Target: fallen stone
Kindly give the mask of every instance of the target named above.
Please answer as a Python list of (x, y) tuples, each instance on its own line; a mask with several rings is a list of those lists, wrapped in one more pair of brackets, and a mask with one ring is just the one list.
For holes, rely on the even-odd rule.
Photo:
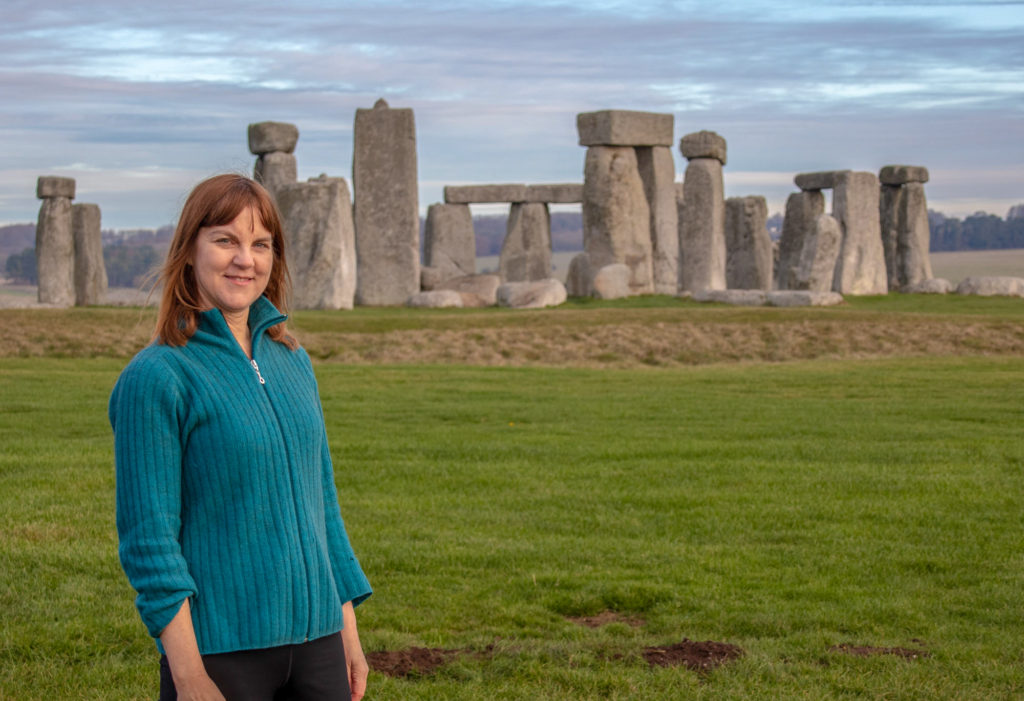
[(712, 158), (719, 161), (724, 166), (727, 161), (727, 144), (725, 139), (714, 131), (705, 130), (685, 135), (681, 140), (679, 147), (682, 155), (689, 160), (700, 158)]
[(101, 211), (97, 204), (72, 204), (72, 229), (74, 245), (74, 272), (75, 306), (101, 305), (105, 303), (108, 283), (104, 260), (101, 230)]
[(809, 191), (835, 188), (842, 178), (851, 171), (847, 170), (836, 170), (834, 171), (826, 171), (797, 174), (794, 179), (796, 186), (802, 190)]
[(956, 289), (956, 293), (962, 295), (1024, 297), (1024, 278), (1005, 276), (971, 276), (961, 281)]
[(606, 300), (623, 298), (630, 295), (629, 281), (630, 277), (630, 269), (620, 262), (603, 267), (597, 271), (592, 280), (592, 295), (597, 298)]
[(413, 111), (409, 109), (391, 109), (382, 98), (370, 109), (357, 109), (354, 126), (353, 181), (355, 192), (354, 210), (358, 267), (356, 301), (363, 305), (401, 305), (420, 288), (420, 258), (416, 137)]
[(254, 167), (254, 180), (262, 184), (272, 195), (279, 189), (285, 185), (297, 183), (297, 164), (296, 157), (292, 154), (280, 151), (274, 151), (259, 156)]
[(37, 199), (62, 198), (75, 199), (76, 181), (72, 178), (56, 176), (40, 176), (37, 180)]
[(903, 185), (909, 183), (927, 183), (929, 180), (929, 173), (926, 167), (921, 166), (899, 165), (889, 165), (883, 167), (879, 173), (879, 181), (884, 185)]
[(291, 306), (296, 309), (352, 309), (358, 282), (355, 237), (349, 191), (345, 179), (322, 176), (305, 182), (284, 185), (275, 193), (287, 244), (287, 258), (293, 285)]
[(954, 290), (953, 286), (949, 280), (941, 278), (933, 278), (916, 282), (901, 289), (901, 292), (912, 294), (946, 294), (950, 293)]
[(444, 197), (445, 203), (454, 204), (510, 203), (527, 201), (527, 186), (523, 184), (488, 184), (484, 185), (448, 186), (444, 187)]
[(725, 213), (722, 165), (717, 159), (697, 158), (689, 161), (684, 177), (684, 200), (682, 210), (679, 215), (680, 225), (680, 290), (696, 292), (702, 290), (726, 288), (726, 248), (724, 226)]
[(622, 110), (604, 110), (576, 115), (580, 146), (672, 146), (674, 118), (672, 114)]
[(763, 196), (733, 197), (726, 200), (725, 233), (727, 254), (726, 265), (726, 277), (727, 289), (771, 289), (773, 272), (772, 243), (766, 227), (768, 206)]
[(833, 212), (842, 229), (842, 242), (833, 280), (833, 290), (845, 295), (879, 295), (888, 293), (887, 275), (879, 216), (880, 185), (876, 176), (869, 172), (848, 172), (838, 179), (833, 195)]
[(592, 285), (592, 273), (589, 258), (585, 252), (576, 255), (570, 262), (567, 273), (566, 282), (567, 294), (572, 297), (587, 297), (591, 296), (593, 290)]
[(794, 289), (816, 292), (831, 291), (836, 261), (840, 251), (842, 236), (839, 222), (833, 216), (822, 213), (817, 216), (812, 223), (810, 230), (804, 238), (804, 243), (794, 280)]
[(476, 274), (445, 280), (438, 289), (454, 290), (462, 296), (463, 306), (470, 307), (478, 307), (493, 306), (497, 304), (497, 290), (501, 283), (500, 276), (491, 274)]
[(550, 277), (552, 268), (551, 255), (550, 213), (546, 204), (538, 203), (513, 203), (510, 208), (506, 232), (499, 258), (499, 274), (503, 282), (520, 282), (546, 279)]
[(581, 203), (583, 198), (583, 185), (579, 183), (565, 183), (561, 184), (548, 184), (526, 185), (522, 202), (538, 202), (552, 204), (568, 204)]
[(584, 250), (588, 255), (591, 269), (595, 270), (614, 263), (624, 263), (631, 270), (630, 287), (632, 294), (653, 293), (652, 247), (650, 229), (650, 211), (637, 163), (636, 150), (630, 147), (592, 146), (588, 148), (585, 160), (583, 215)]
[(476, 258), (475, 238), (472, 217), (469, 206), (464, 204), (444, 204), (436, 203), (429, 206), (424, 229), (424, 265), (436, 268), (443, 279), (475, 274)]
[(778, 251), (778, 262), (776, 270), (774, 287), (781, 290), (797, 289), (797, 275), (800, 265), (800, 261), (806, 235), (814, 224), (815, 219), (824, 212), (825, 200), (823, 193), (813, 190), (791, 193), (787, 199)]
[(766, 292), (762, 290), (718, 289), (706, 289), (693, 292), (692, 299), (698, 302), (714, 302), (740, 306), (764, 306), (766, 299)]
[(430, 291), (422, 291), (410, 296), (405, 306), (421, 308), (463, 308), (463, 302), (462, 297), (457, 291), (451, 290), (434, 290)]
[(255, 155), (262, 155), (274, 152), (283, 152), (287, 154), (293, 153), (296, 146), (299, 135), (297, 127), (289, 123), (267, 121), (248, 125), (248, 142), (250, 152)]
[(38, 302), (59, 307), (71, 307), (75, 300), (74, 275), (74, 245), (72, 229), (72, 205), (69, 197), (50, 197), (43, 200), (38, 215), (35, 245), (38, 284), (37, 293)]
[(815, 291), (782, 290), (767, 292), (766, 301), (767, 306), (784, 307), (817, 306), (830, 306), (841, 304), (844, 300), (841, 294), (831, 291)]
[(674, 161), (669, 147), (636, 147), (637, 163), (650, 213), (650, 225), (654, 292), (658, 294), (676, 295), (679, 285), (679, 230), (676, 197)]
[(503, 307), (520, 308), (539, 308), (559, 305), (565, 302), (567, 298), (566, 290), (563, 284), (557, 279), (547, 279), (530, 282), (515, 282), (505, 283), (498, 287), (496, 296), (498, 305)]

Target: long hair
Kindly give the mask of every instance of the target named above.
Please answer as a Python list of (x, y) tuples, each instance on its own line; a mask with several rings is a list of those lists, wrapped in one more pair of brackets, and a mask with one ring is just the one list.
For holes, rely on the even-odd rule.
[[(252, 207), (272, 237), (273, 262), (267, 286), (262, 294), (282, 312), (287, 314), (287, 301), (290, 291), (290, 279), (287, 268), (282, 227), (277, 209), (271, 197), (261, 185), (241, 174), (222, 174), (204, 180), (192, 190), (183, 208), (164, 264), (158, 278), (163, 290), (154, 339), (163, 344), (178, 346), (185, 345), (198, 327), (198, 314), (203, 308), (192, 262), (200, 228), (228, 224), (247, 208)], [(267, 333), (274, 340), (294, 350), (299, 344), (287, 330), (283, 322), (270, 328)]]

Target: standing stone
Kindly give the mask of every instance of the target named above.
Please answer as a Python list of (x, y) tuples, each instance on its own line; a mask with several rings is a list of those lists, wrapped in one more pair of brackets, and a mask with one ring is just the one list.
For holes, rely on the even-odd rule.
[(452, 278), (475, 274), (476, 258), (475, 238), (472, 217), (469, 206), (465, 204), (446, 204), (434, 203), (428, 209), (424, 231), (424, 265), (438, 269), (441, 281)]
[(833, 214), (840, 223), (843, 234), (842, 245), (833, 280), (833, 290), (842, 294), (865, 295), (886, 294), (888, 290), (887, 277), (879, 216), (879, 179), (871, 172), (845, 172), (836, 181), (833, 197)]
[(899, 228), (899, 217), (903, 192), (902, 187), (882, 184), (880, 190), (880, 205), (879, 214), (881, 234), (889, 289), (900, 289), (898, 250)]
[(37, 197), (43, 200), (39, 211), (36, 232), (35, 250), (37, 263), (38, 302), (65, 307), (73, 306), (75, 300), (74, 271), (74, 240), (72, 230), (72, 200), (75, 193), (75, 179), (53, 176), (40, 176), (37, 182)]
[(550, 216), (548, 206), (542, 203), (512, 203), (507, 222), (507, 231), (502, 247), (499, 260), (499, 272), (502, 282), (523, 282), (547, 279), (551, 277), (551, 249)]
[(701, 290), (726, 288), (726, 249), (724, 227), (725, 212), (722, 167), (726, 157), (726, 144), (724, 139), (713, 132), (704, 131), (684, 136), (680, 143), (680, 149), (683, 155), (690, 159), (684, 176), (684, 212), (680, 227), (680, 287), (682, 291), (696, 292)]
[(569, 265), (565, 283), (568, 295), (574, 297), (589, 297), (592, 292), (592, 274), (588, 256), (585, 252), (581, 252), (572, 258)]
[(675, 295), (678, 290), (679, 241), (674, 162), (670, 147), (664, 146), (636, 147), (638, 167), (650, 211), (650, 227), (652, 246), (652, 260), (655, 294)]
[(898, 276), (900, 286), (912, 285), (925, 280), (931, 279), (933, 274), (930, 262), (930, 231), (927, 212), (927, 206), (923, 182), (909, 182), (901, 187), (902, 192), (898, 217), (899, 227), (897, 241)]
[(283, 186), (278, 192), (277, 197), (287, 244), (287, 256), (293, 284), (292, 307), (299, 309), (352, 309), (357, 283), (355, 240), (349, 191), (344, 179), (321, 176), (304, 183), (297, 183)]
[(99, 206), (95, 204), (74, 204), (72, 208), (72, 227), (74, 246), (74, 282), (76, 306), (100, 305), (105, 302), (108, 284), (104, 261), (101, 231), (101, 214)]
[(654, 291), (650, 223), (650, 211), (637, 163), (636, 151), (631, 147), (605, 146), (590, 146), (586, 152), (583, 195), (584, 249), (588, 256), (591, 270), (596, 270), (613, 263), (624, 263), (630, 270), (630, 289), (633, 294), (650, 293)]
[(772, 243), (766, 227), (767, 205), (765, 198), (760, 196), (751, 196), (726, 199), (725, 237), (727, 249), (726, 280), (728, 289), (770, 290), (772, 285)]
[(358, 266), (356, 301), (363, 305), (402, 305), (412, 295), (419, 291), (419, 229), (416, 143), (413, 109), (391, 109), (382, 98), (370, 109), (356, 109), (354, 130), (353, 183), (355, 191), (355, 229)]
[(297, 182), (297, 163), (296, 158), (293, 154), (281, 152), (273, 152), (258, 156), (254, 169), (253, 179), (260, 183), (273, 195), (282, 187)]
[(780, 290), (797, 289), (796, 285), (797, 273), (806, 235), (814, 224), (815, 220), (825, 210), (825, 198), (820, 190), (808, 190), (791, 194), (787, 199), (779, 247), (777, 273), (775, 277), (775, 287)]
[(827, 292), (832, 289), (833, 277), (837, 259), (839, 254), (842, 236), (840, 224), (833, 216), (822, 213), (815, 218), (806, 234), (794, 282), (794, 289), (816, 292)]
[(253, 179), (260, 183), (274, 196), (277, 190), (284, 186), (297, 182), (297, 162), (293, 154), (299, 135), (297, 127), (288, 123), (267, 121), (248, 125), (248, 143), (250, 152), (258, 157), (254, 168)]
[(595, 298), (604, 300), (617, 299), (629, 296), (630, 292), (629, 285), (630, 272), (628, 267), (620, 263), (616, 263), (603, 267), (594, 274), (592, 282), (592, 293)]

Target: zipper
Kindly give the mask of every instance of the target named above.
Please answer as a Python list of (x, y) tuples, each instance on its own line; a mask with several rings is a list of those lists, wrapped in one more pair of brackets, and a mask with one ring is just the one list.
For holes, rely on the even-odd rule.
[(255, 359), (251, 359), (250, 363), (252, 367), (256, 373), (258, 378), (261, 385), (265, 385), (265, 380), (261, 374), (257, 363)]

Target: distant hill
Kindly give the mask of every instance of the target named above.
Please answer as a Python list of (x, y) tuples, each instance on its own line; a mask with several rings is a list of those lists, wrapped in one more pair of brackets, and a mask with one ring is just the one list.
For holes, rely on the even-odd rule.
[(35, 244), (35, 223), (26, 223), (24, 224), (16, 224), (0, 227), (0, 272), (4, 269), (4, 265), (8, 256), (22, 252), (25, 248), (33, 248)]

